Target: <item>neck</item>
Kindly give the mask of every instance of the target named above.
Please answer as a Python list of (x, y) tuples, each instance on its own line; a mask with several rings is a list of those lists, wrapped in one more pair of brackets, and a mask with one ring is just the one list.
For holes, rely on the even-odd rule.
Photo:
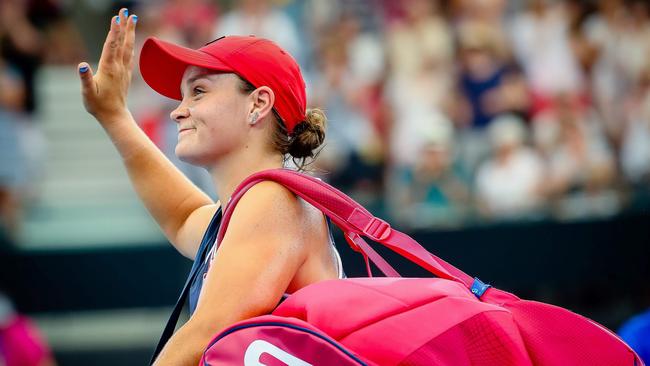
[(248, 146), (241, 151), (225, 156), (217, 163), (213, 165), (208, 169), (211, 175), (218, 196), (223, 208), (227, 204), (234, 191), (241, 182), (254, 173), (269, 169), (283, 168), (283, 160), (281, 154), (271, 154), (266, 151), (261, 151)]

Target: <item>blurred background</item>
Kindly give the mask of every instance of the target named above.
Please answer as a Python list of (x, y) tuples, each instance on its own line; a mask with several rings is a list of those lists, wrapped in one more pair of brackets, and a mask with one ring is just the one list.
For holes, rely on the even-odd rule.
[[(139, 16), (136, 53), (149, 35), (196, 48), (220, 36), (229, 34), (256, 35), (274, 40), (296, 57), (306, 79), (309, 105), (323, 108), (330, 119), (326, 142), (312, 170), (444, 258), (482, 280), (526, 298), (550, 302), (584, 314), (617, 331), (648, 358), (650, 331), (648, 310), (650, 302), (650, 2), (639, 0), (402, 0), (220, 0), (113, 1), (105, 0), (0, 0), (0, 365), (14, 365), (21, 356), (32, 365), (145, 365), (192, 263), (174, 252), (134, 194), (116, 152), (94, 119), (82, 108), (76, 66), (79, 61), (97, 62), (111, 17), (123, 6)], [(136, 66), (129, 98), (130, 108), (143, 130), (190, 179), (214, 197), (208, 173), (178, 161), (173, 155), (177, 128), (168, 115), (177, 102), (157, 95), (143, 83)], [(364, 264), (336, 233), (346, 270), (350, 276), (364, 275)], [(406, 275), (426, 275), (387, 254)]]

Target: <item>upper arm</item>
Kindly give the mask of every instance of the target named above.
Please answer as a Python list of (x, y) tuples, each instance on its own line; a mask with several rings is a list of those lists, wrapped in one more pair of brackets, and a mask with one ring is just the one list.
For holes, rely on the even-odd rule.
[(206, 229), (214, 215), (220, 206), (220, 202), (202, 206), (192, 211), (178, 229), (177, 228), (176, 234), (171, 240), (173, 245), (178, 249), (180, 253), (192, 260), (195, 258), (197, 252)]
[(305, 260), (308, 249), (303, 244), (303, 230), (300, 223), (304, 208), (298, 199), (285, 188), (274, 182), (261, 182), (250, 189), (242, 198), (236, 207), (225, 235), (206, 277), (196, 310), (189, 322), (197, 325), (209, 335), (240, 320), (267, 313), (275, 308), (297, 271)]

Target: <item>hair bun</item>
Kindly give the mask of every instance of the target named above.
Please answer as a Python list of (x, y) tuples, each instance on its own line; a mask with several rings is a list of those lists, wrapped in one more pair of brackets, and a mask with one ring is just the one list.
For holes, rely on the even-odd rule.
[(314, 156), (314, 150), (323, 144), (325, 137), (327, 118), (322, 110), (316, 108), (314, 109), (308, 109), (306, 115), (305, 120), (296, 125), (291, 136), (291, 141), (289, 146), (288, 153), (295, 158), (310, 158)]

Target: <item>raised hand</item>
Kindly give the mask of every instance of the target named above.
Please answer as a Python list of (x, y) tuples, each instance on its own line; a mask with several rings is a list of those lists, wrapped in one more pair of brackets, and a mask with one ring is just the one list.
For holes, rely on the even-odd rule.
[(79, 63), (78, 70), (81, 78), (83, 102), (86, 110), (96, 118), (101, 123), (109, 123), (124, 116), (129, 115), (126, 102), (127, 95), (132, 73), (134, 57), (135, 28), (138, 19), (136, 15), (128, 16), (128, 9), (121, 9), (118, 15), (111, 19), (111, 26), (105, 41), (96, 74), (94, 73), (87, 62)]

